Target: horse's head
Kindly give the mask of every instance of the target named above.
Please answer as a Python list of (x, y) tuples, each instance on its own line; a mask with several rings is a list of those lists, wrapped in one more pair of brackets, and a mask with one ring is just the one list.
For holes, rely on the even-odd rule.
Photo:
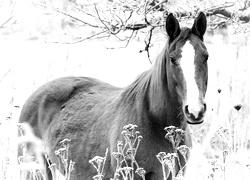
[(166, 24), (166, 30), (169, 37), (169, 42), (167, 58), (168, 73), (168, 83), (171, 90), (177, 97), (179, 101), (182, 106), (182, 112), (187, 120), (188, 124), (198, 124), (203, 122), (203, 118), (205, 114), (206, 110), (205, 96), (207, 88), (207, 81), (208, 77), (207, 68), (208, 53), (205, 46), (203, 42), (203, 36), (206, 30), (207, 23), (206, 20), (206, 16), (201, 12), (195, 20), (192, 28), (180, 28), (178, 20), (171, 14), (167, 17)]

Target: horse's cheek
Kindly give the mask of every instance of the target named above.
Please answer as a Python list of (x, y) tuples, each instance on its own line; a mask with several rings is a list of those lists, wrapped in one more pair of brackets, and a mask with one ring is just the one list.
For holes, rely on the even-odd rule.
[(170, 92), (172, 94), (176, 92), (176, 88), (178, 85), (178, 81), (177, 83), (178, 79), (178, 76), (177, 78), (176, 71), (174, 69), (170, 69), (170, 71), (167, 76), (167, 80), (168, 86), (169, 89), (168, 89)]
[(186, 83), (183, 77), (183, 74), (179, 71), (180, 72), (176, 72), (175, 77), (175, 86), (174, 93), (175, 91), (177, 93), (177, 97), (179, 97), (179, 101), (181, 102), (185, 99), (186, 91), (185, 92)]

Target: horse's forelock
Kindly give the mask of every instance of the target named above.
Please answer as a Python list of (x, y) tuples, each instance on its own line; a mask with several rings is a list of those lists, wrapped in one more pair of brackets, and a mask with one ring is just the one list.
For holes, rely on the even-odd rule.
[(172, 44), (174, 44), (180, 41), (186, 41), (189, 37), (189, 36), (191, 33), (191, 29), (186, 27), (185, 27), (181, 29), (181, 33), (180, 34), (175, 40), (175, 42), (174, 40)]

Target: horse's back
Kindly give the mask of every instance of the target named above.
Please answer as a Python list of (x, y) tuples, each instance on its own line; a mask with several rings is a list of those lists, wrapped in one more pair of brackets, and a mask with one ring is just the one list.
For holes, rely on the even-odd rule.
[[(79, 166), (75, 167), (77, 173), (71, 176), (74, 179), (90, 179), (89, 174), (94, 174), (94, 169), (89, 165), (88, 161), (96, 155), (104, 153), (106, 148), (108, 148), (107, 131), (112, 119), (114, 113), (112, 108), (115, 106), (117, 97), (120, 92), (120, 88), (115, 87), (106, 83), (93, 78), (81, 77), (65, 77), (54, 80), (43, 85), (34, 92), (28, 99), (23, 106), (19, 121), (28, 123), (32, 128), (35, 135), (43, 139), (45, 150), (53, 162), (59, 163), (54, 153), (57, 150), (61, 147), (60, 141), (66, 138), (72, 140), (70, 147), (69, 158), (76, 162)], [(84, 174), (82, 169), (86, 170), (90, 173)], [(97, 144), (103, 143), (103, 146), (95, 145), (97, 139)], [(105, 127), (105, 131), (101, 131), (101, 128)], [(95, 146), (94, 150), (90, 148)], [(79, 144), (83, 144), (80, 147)], [(77, 178), (72, 176), (77, 176)]]
[(23, 106), (19, 121), (20, 123), (25, 122), (29, 123), (32, 127), (36, 136), (42, 138), (43, 131), (46, 130), (56, 114), (63, 108), (65, 103), (78, 94), (83, 92), (88, 92), (92, 87), (92, 89), (100, 87), (105, 87), (108, 89), (117, 89), (117, 88), (98, 80), (92, 78), (82, 77), (64, 77), (49, 82), (43, 85), (34, 92), (28, 99)]

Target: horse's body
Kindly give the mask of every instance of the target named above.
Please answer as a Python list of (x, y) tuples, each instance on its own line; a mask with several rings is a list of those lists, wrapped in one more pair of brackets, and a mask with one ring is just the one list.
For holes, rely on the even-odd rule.
[[(55, 155), (55, 151), (62, 147), (60, 143), (64, 138), (71, 139), (69, 150), (69, 159), (75, 162), (74, 170), (72, 171), (71, 180), (89, 180), (96, 174), (95, 170), (88, 161), (97, 155), (104, 156), (105, 148), (109, 148), (109, 152), (104, 171), (105, 178), (109, 179), (113, 177), (116, 165), (116, 161), (112, 157), (111, 152), (117, 151), (116, 147), (118, 140), (122, 140), (121, 134), (123, 126), (130, 124), (136, 124), (143, 138), (139, 147), (136, 157), (139, 166), (144, 168), (147, 172), (146, 177), (147, 180), (158, 180), (163, 179), (161, 165), (155, 156), (160, 152), (173, 152), (171, 143), (165, 139), (164, 127), (172, 125), (186, 130), (187, 122), (192, 123), (201, 123), (205, 110), (205, 105), (200, 108), (197, 113), (193, 111), (197, 106), (191, 107), (185, 99), (185, 84), (184, 80), (179, 80), (181, 74), (173, 64), (169, 57), (173, 58), (171, 52), (178, 56), (176, 52), (176, 48), (181, 47), (188, 41), (192, 44), (195, 50), (196, 60), (199, 54), (198, 48), (205, 52), (205, 47), (202, 41), (204, 32), (200, 26), (204, 26), (204, 14), (201, 14), (196, 20), (192, 29), (185, 28), (181, 30), (177, 21), (171, 14), (166, 23), (170, 23), (172, 27), (167, 27), (167, 32), (170, 38), (166, 46), (158, 57), (152, 68), (142, 74), (130, 85), (125, 88), (118, 88), (92, 78), (80, 77), (68, 77), (57, 79), (46, 84), (41, 87), (28, 99), (23, 108), (20, 118), (20, 122), (28, 122), (33, 128), (35, 135), (43, 139), (47, 153), (52, 161), (58, 164), (58, 160)], [(205, 95), (207, 79), (206, 69), (207, 64), (203, 63), (199, 64), (197, 59), (197, 67), (195, 73), (202, 69), (202, 77), (196, 78), (200, 93), (199, 100), (199, 105), (203, 103), (203, 99)], [(188, 146), (192, 146), (189, 138), (182, 142)]]

